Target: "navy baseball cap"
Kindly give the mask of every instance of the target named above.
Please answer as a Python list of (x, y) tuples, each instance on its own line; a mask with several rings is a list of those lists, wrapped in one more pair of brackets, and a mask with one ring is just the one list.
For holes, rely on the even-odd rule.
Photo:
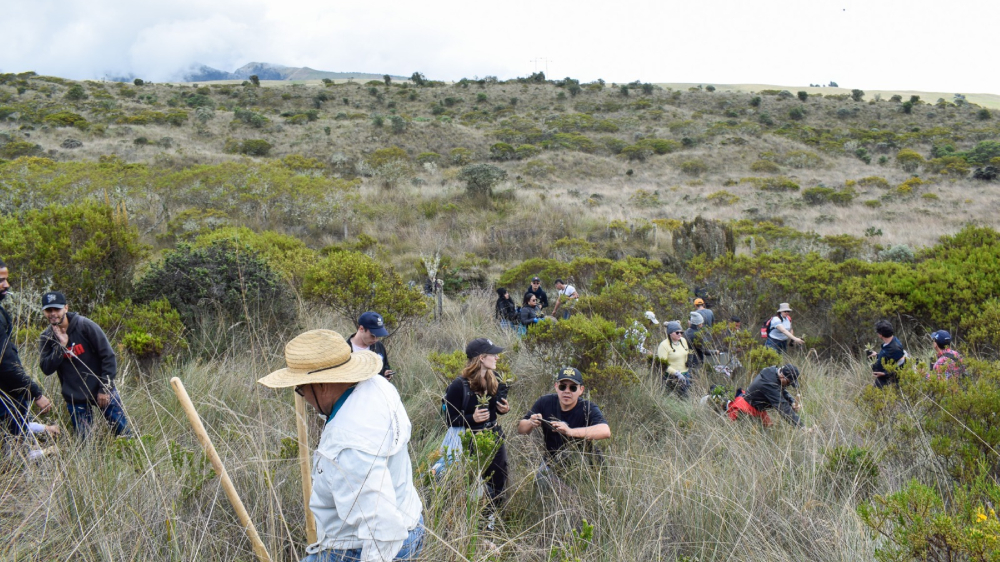
[(359, 326), (363, 327), (377, 337), (384, 337), (389, 335), (389, 333), (385, 327), (384, 321), (381, 315), (375, 312), (369, 311), (362, 314), (358, 321)]
[(947, 345), (951, 343), (952, 339), (951, 334), (947, 331), (943, 330), (939, 330), (932, 333), (931, 336), (932, 340), (939, 345)]
[(563, 367), (556, 374), (556, 382), (567, 380), (574, 382), (580, 385), (583, 385), (583, 379), (579, 370), (571, 367)]
[(45, 310), (51, 308), (57, 308), (61, 309), (66, 307), (67, 302), (65, 297), (61, 292), (53, 291), (43, 295), (42, 300), (42, 309)]

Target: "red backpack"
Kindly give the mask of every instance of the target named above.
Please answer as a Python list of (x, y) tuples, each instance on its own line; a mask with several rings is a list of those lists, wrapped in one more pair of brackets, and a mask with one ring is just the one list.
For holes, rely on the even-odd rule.
[(771, 330), (771, 322), (775, 316), (771, 316), (762, 326), (760, 332), (760, 337), (766, 339), (769, 337), (769, 333)]

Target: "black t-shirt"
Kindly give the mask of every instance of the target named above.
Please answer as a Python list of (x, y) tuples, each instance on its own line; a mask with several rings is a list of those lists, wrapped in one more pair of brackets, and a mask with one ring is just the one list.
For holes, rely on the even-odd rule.
[(532, 415), (537, 413), (542, 415), (543, 422), (541, 427), (547, 452), (553, 455), (569, 442), (584, 442), (585, 440), (566, 437), (555, 431), (544, 421), (553, 419), (564, 422), (571, 428), (587, 427), (607, 423), (600, 409), (594, 404), (586, 400), (579, 400), (574, 408), (568, 411), (562, 411), (557, 394), (547, 394), (538, 399), (529, 411), (525, 415), (523, 419), (529, 419)]

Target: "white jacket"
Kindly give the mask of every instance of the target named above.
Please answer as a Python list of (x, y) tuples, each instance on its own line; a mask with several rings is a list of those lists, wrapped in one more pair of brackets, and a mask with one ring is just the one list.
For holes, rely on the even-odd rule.
[(391, 561), (400, 549), (410, 530), (416, 527), (423, 508), (413, 483), (412, 467), (408, 452), (411, 424), (395, 387), (381, 376), (375, 376), (358, 384), (333, 418), (325, 425), (313, 463), (313, 486), (310, 504), (317, 526), (317, 542), (306, 549), (311, 554), (330, 549), (362, 549), (361, 561)]

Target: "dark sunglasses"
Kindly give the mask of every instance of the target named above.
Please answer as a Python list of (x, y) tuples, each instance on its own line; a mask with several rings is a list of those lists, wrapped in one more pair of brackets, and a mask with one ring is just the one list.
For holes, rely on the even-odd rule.
[(567, 389), (571, 392), (576, 392), (579, 388), (577, 384), (564, 383), (560, 383), (558, 387), (559, 391), (566, 391)]

